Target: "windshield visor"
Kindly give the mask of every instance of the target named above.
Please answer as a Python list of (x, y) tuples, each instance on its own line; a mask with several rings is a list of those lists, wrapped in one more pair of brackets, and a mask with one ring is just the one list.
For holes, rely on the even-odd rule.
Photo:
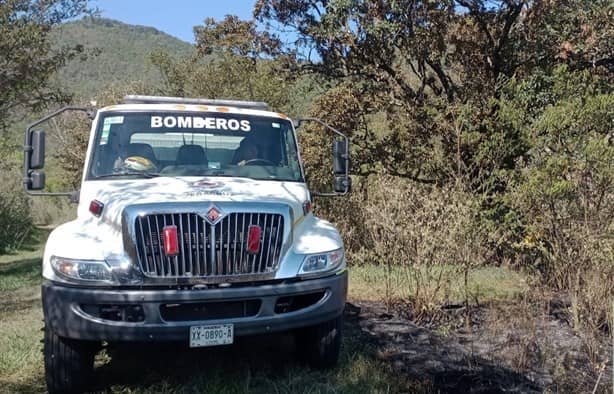
[(263, 180), (304, 181), (298, 158), (297, 147), (291, 123), (280, 118), (223, 113), (199, 113), (139, 112), (121, 113), (113, 112), (101, 116), (94, 143), (92, 159), (87, 179), (107, 179), (113, 176), (122, 177), (181, 176), (216, 176), (245, 177)]

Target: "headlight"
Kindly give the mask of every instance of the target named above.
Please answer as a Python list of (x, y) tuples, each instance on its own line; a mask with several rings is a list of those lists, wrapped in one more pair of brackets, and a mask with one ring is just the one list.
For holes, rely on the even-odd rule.
[(319, 254), (307, 255), (304, 260), (300, 270), (299, 274), (308, 274), (325, 272), (334, 270), (341, 266), (344, 261), (344, 250), (342, 248), (333, 251)]
[(51, 265), (56, 273), (65, 279), (89, 282), (104, 282), (110, 284), (115, 283), (111, 270), (107, 263), (105, 261), (93, 260), (79, 260), (63, 258), (55, 256), (51, 256)]

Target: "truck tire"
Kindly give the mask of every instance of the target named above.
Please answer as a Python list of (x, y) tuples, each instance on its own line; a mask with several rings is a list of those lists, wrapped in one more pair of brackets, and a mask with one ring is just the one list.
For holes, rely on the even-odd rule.
[(94, 359), (96, 348), (95, 343), (87, 341), (82, 341), (60, 337), (45, 326), (44, 343), (44, 353), (45, 373), (47, 388), (50, 394), (59, 393), (79, 393), (84, 391), (93, 373)]
[(295, 337), (297, 349), (300, 358), (306, 362), (313, 368), (318, 369), (328, 369), (333, 367), (337, 364), (340, 352), (342, 337), (342, 330), (343, 324), (342, 315), (334, 319), (315, 326), (305, 328), (300, 330)]

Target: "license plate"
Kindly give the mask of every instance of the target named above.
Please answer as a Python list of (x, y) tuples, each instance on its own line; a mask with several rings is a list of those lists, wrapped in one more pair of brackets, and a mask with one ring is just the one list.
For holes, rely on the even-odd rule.
[(202, 347), (232, 344), (234, 339), (234, 328), (233, 324), (222, 324), (220, 325), (194, 326), (190, 327), (190, 347)]

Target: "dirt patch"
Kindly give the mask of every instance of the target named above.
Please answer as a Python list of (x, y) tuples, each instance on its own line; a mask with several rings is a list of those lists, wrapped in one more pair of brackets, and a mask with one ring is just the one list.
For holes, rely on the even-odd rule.
[(569, 324), (550, 313), (507, 305), (475, 308), (470, 315), (461, 308), (446, 309), (437, 319), (425, 322), (421, 327), (398, 313), (389, 313), (382, 302), (359, 301), (348, 307), (347, 317), (356, 321), (359, 326), (377, 345), (379, 358), (390, 362), (394, 369), (405, 374), (409, 378), (421, 378), (430, 380), (434, 392), (445, 393), (469, 392), (474, 393), (523, 392), (592, 392), (598, 380), (597, 392), (612, 392), (612, 364), (608, 357), (610, 348), (606, 337), (588, 340), (576, 334)]

